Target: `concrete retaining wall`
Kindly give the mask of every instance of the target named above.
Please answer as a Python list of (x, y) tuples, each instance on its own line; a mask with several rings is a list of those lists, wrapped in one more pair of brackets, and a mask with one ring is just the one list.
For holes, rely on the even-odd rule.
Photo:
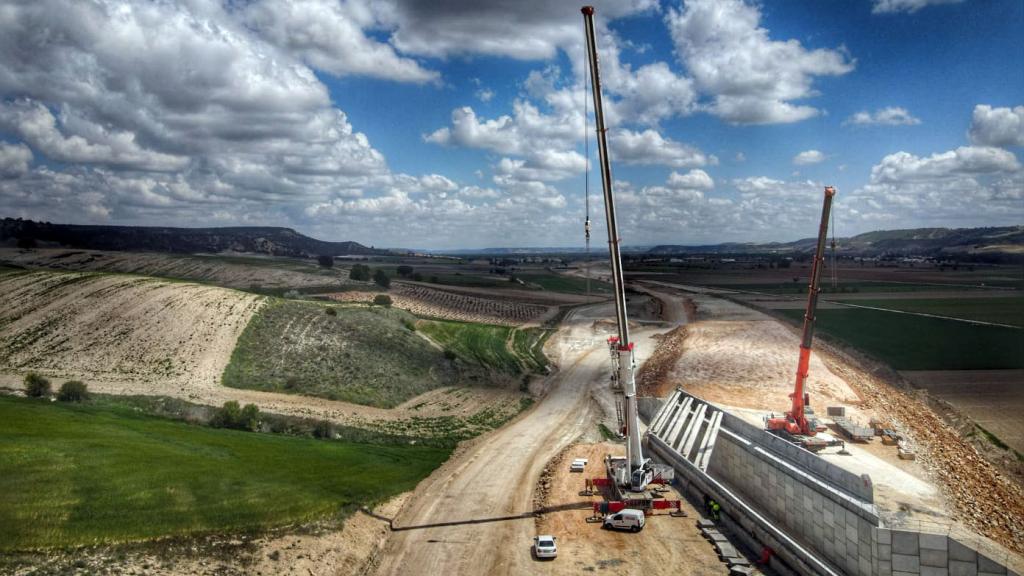
[(877, 531), (877, 542), (878, 576), (1018, 576), (1015, 572), (947, 535), (921, 533), (913, 531), (895, 530), (880, 528)]
[(734, 489), (796, 539), (802, 542), (847, 574), (873, 575), (873, 547), (872, 530), (878, 523), (877, 515), (869, 503), (852, 498), (817, 478), (802, 472), (783, 460), (765, 451), (760, 451), (758, 446), (726, 431), (719, 434), (708, 471), (710, 475)]
[[(654, 434), (648, 436), (648, 447), (676, 470), (686, 489), (709, 495), (719, 501), (728, 517), (771, 548), (797, 572), (807, 574), (874, 576), (1020, 576), (999, 563), (948, 536), (879, 527), (870, 477), (849, 472), (729, 414), (723, 413), (720, 430), (714, 439), (706, 472), (695, 464), (690, 454), (683, 454)], [(673, 407), (658, 399), (640, 399), (640, 411), (650, 423), (665, 408), (661, 421), (672, 414)], [(675, 406), (692, 397), (694, 404), (705, 402), (684, 392), (673, 397)], [(720, 410), (708, 404), (704, 418), (709, 421)], [(675, 430), (671, 423), (658, 427), (661, 431)], [(699, 432), (701, 424), (690, 424)]]

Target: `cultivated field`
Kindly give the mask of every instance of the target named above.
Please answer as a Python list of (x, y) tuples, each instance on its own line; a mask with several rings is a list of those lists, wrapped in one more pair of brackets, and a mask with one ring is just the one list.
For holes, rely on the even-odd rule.
[(467, 363), (478, 365), (499, 373), (514, 374), (542, 371), (548, 366), (543, 351), (543, 345), (550, 332), (539, 328), (516, 329), (504, 326), (473, 324), (449, 321), (420, 320), (416, 327), (435, 342)]
[[(847, 309), (821, 309), (817, 314), (817, 329), (876, 357), (898, 370), (972, 370), (1024, 368), (1024, 330), (1010, 327), (979, 325), (944, 319), (895, 313), (869, 309)], [(799, 310), (781, 310), (780, 313), (796, 324), (802, 322), (803, 312)]]
[(953, 371), (901, 371), (901, 375), (911, 381), (914, 385), (928, 390), (930, 394), (949, 402), (964, 412), (988, 433), (1015, 450), (1020, 454), (1024, 454), (1024, 390), (1024, 370), (957, 370)]
[(63, 249), (44, 249), (22, 250), (0, 247), (0, 264), (7, 263), (25, 267), (73, 271), (98, 271), (190, 280), (233, 288), (272, 293), (293, 289), (307, 291), (328, 291), (344, 285), (348, 277), (347, 270), (340, 267), (329, 269), (318, 267), (315, 261), (261, 256), (227, 255), (177, 255), (158, 253), (142, 253)]
[(262, 297), (222, 288), (132, 276), (87, 273), (19, 272), (0, 274), (0, 292), (6, 296), (0, 312), (0, 370), (22, 374), (32, 369), (55, 377), (144, 384), (158, 380), (164, 388), (182, 389), (217, 385), (239, 335), (262, 304)]
[[(520, 325), (531, 321), (535, 322), (553, 314), (552, 307), (506, 299), (487, 298), (462, 294), (415, 284), (395, 283), (388, 292), (395, 306), (422, 317), (513, 326)], [(371, 302), (377, 293), (351, 291), (329, 294), (330, 299), (343, 302)]]
[(1, 552), (143, 540), (159, 537), (257, 529), (327, 517), (338, 518), (358, 505), (373, 504), (410, 489), (449, 456), (449, 449), (414, 446), (382, 446), (307, 439), (207, 428), (141, 415), (133, 410), (52, 404), (45, 400), (0, 397), (0, 548)]

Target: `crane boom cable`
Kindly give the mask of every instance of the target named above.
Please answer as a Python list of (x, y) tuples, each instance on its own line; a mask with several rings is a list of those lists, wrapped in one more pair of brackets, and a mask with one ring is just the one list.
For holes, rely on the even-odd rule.
[[(586, 52), (584, 49), (583, 54), (584, 61), (583, 70), (585, 70), (586, 78), (583, 88), (584, 116), (583, 136), (585, 149), (585, 261), (584, 265), (586, 282), (586, 293), (588, 302), (591, 295), (590, 247), (590, 204), (589, 202), (590, 190), (589, 178), (590, 174), (590, 167), (588, 123), (587, 82), (590, 80), (589, 71), (589, 65)], [(584, 22), (584, 36), (586, 33), (586, 25)]]

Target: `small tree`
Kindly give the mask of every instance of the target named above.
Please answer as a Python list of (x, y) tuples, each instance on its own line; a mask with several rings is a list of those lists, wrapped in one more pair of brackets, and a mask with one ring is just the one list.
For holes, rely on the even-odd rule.
[(26, 375), (24, 379), (25, 391), (26, 396), (31, 397), (48, 397), (51, 393), (51, 384), (49, 380), (33, 372)]
[(330, 316), (336, 316), (337, 314), (336, 309), (333, 307), (328, 307), (326, 308), (325, 309), (325, 314), (329, 315)]
[(237, 427), (240, 429), (251, 431), (257, 431), (259, 424), (259, 417), (260, 413), (258, 407), (254, 404), (247, 404), (242, 408)]
[(399, 276), (405, 277), (410, 276), (413, 272), (413, 267), (406, 265), (401, 265), (397, 267), (397, 272)]
[(80, 381), (72, 380), (64, 383), (59, 390), (57, 397), (58, 401), (69, 402), (81, 402), (89, 399), (89, 395), (86, 384)]
[(331, 255), (319, 255), (317, 261), (318, 259), (318, 264), (322, 267), (329, 268), (333, 267), (334, 263), (334, 257)]
[(390, 278), (382, 269), (378, 269), (374, 275), (373, 279), (376, 284), (384, 288), (389, 288), (390, 284)]
[(313, 435), (317, 438), (328, 439), (332, 438), (334, 434), (333, 424), (327, 420), (320, 420), (314, 428)]
[(423, 281), (423, 275), (417, 272), (412, 274), (412, 277), (411, 277), (413, 281)]
[(352, 266), (350, 273), (350, 279), (358, 281), (370, 281), (370, 276), (369, 267), (363, 264), (356, 264)]
[(211, 425), (217, 427), (229, 428), (234, 427), (234, 424), (238, 422), (241, 412), (241, 408), (237, 401), (229, 401), (224, 403), (222, 407), (218, 409), (211, 420)]
[(392, 305), (392, 300), (390, 296), (385, 294), (380, 294), (374, 297), (373, 304), (375, 305), (389, 307)]

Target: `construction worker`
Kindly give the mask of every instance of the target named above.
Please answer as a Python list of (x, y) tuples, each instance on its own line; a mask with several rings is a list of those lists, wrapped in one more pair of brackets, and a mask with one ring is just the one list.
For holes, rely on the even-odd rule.
[(720, 516), (720, 510), (721, 508), (718, 502), (712, 499), (710, 502), (711, 506), (711, 515), (713, 520), (718, 521)]

